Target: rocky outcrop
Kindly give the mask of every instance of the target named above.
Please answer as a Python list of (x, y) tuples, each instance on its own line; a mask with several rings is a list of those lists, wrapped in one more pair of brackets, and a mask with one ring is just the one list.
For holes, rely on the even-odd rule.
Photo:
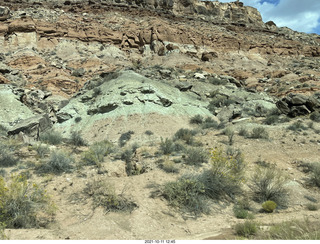
[(19, 134), (20, 132), (36, 139), (40, 139), (39, 138), (40, 133), (45, 131), (51, 128), (52, 126), (51, 120), (50, 120), (48, 115), (37, 115), (30, 118), (23, 120), (18, 123), (12, 128), (7, 132), (9, 136)]
[(7, 7), (0, 6), (0, 21), (4, 21), (8, 19), (10, 16), (10, 9)]
[(291, 117), (295, 117), (300, 116), (307, 115), (315, 111), (319, 111), (320, 107), (320, 101), (316, 98), (312, 96), (310, 97), (300, 94), (294, 94), (292, 93), (278, 101), (276, 104), (279, 110), (283, 113)]

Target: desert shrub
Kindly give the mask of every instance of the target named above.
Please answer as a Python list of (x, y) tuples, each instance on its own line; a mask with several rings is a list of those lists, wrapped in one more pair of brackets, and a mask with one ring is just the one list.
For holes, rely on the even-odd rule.
[(120, 138), (119, 139), (119, 146), (122, 147), (131, 139), (131, 135), (135, 133), (132, 131), (128, 131), (128, 132), (121, 134)]
[(259, 228), (258, 224), (252, 221), (248, 221), (248, 220), (243, 223), (238, 223), (240, 224), (235, 225), (235, 231), (237, 235), (242, 236), (248, 238), (251, 236), (256, 234)]
[(61, 143), (63, 139), (60, 133), (56, 131), (52, 130), (45, 132), (44, 133), (40, 135), (40, 141), (42, 141), (49, 144), (54, 145), (56, 145), (61, 144)]
[(310, 211), (317, 211), (318, 209), (318, 205), (310, 203), (306, 205), (307, 209)]
[(35, 149), (40, 158), (44, 158), (46, 156), (50, 153), (50, 150), (48, 146), (44, 145), (37, 145)]
[(0, 124), (0, 135), (6, 136), (7, 134), (8, 129), (4, 126)]
[(179, 171), (179, 170), (176, 166), (176, 164), (172, 161), (168, 159), (164, 160), (160, 165), (160, 168), (164, 171), (168, 173), (178, 173)]
[(208, 107), (209, 111), (213, 110), (218, 107), (218, 108), (223, 107), (227, 107), (232, 104), (237, 103), (234, 100), (223, 95), (215, 95), (211, 100)]
[(262, 122), (265, 124), (269, 125), (276, 124), (279, 120), (279, 115), (267, 115), (264, 121)]
[[(236, 160), (231, 156), (226, 155), (221, 149), (216, 149), (211, 151), (211, 168), (202, 172), (199, 176), (199, 181), (203, 183), (205, 187), (205, 192), (207, 196), (213, 199), (220, 199), (223, 197), (228, 196), (234, 198), (237, 193), (238, 195), (241, 191), (241, 185), (244, 181), (244, 166), (245, 164), (243, 160)], [(239, 163), (244, 164), (240, 166)]]
[(72, 131), (71, 133), (70, 142), (72, 145), (77, 146), (86, 146), (87, 144), (83, 138), (82, 137), (80, 132), (78, 131)]
[(308, 220), (306, 219), (304, 220), (293, 220), (284, 222), (271, 226), (269, 230), (267, 231), (259, 232), (257, 239), (270, 240), (319, 240), (320, 238), (320, 234), (318, 226), (319, 226), (319, 223), (312, 223)]
[(80, 117), (76, 117), (75, 120), (76, 123), (78, 123), (83, 119)]
[(219, 124), (211, 118), (209, 117), (207, 117), (204, 121), (201, 126), (203, 128), (201, 129), (205, 129), (212, 128), (217, 129)]
[(220, 200), (224, 196), (234, 197), (234, 195), (241, 192), (241, 184), (244, 180), (243, 175), (243, 169), (239, 173), (239, 168), (235, 160), (228, 156), (224, 155), (222, 151), (218, 149), (211, 151), (211, 168), (202, 172), (201, 174), (195, 175), (187, 175), (180, 178), (176, 181), (165, 184), (163, 190), (162, 194), (168, 201), (171, 206), (179, 208), (181, 210), (192, 213), (196, 215), (209, 212), (208, 201), (210, 199)]
[(190, 124), (202, 124), (204, 120), (203, 116), (199, 115), (197, 115), (193, 116), (190, 120)]
[(93, 208), (102, 207), (103, 207), (106, 212), (112, 211), (113, 212), (119, 212), (117, 211), (126, 212), (131, 212), (138, 206), (134, 202), (130, 201), (121, 194), (117, 195), (115, 192), (114, 186), (109, 183), (105, 181), (99, 180), (94, 180), (90, 182), (89, 182), (83, 191), (86, 195), (92, 198)]
[(213, 77), (209, 77), (211, 78), (208, 78), (208, 82), (214, 85), (225, 85), (229, 82), (228, 81), (227, 79), (221, 79)]
[(242, 137), (248, 138), (250, 133), (249, 132), (246, 128), (242, 127), (243, 128), (240, 128), (239, 132), (239, 136), (244, 136)]
[(145, 169), (136, 167), (136, 166), (132, 161), (132, 159), (134, 155), (137, 148), (137, 147), (133, 145), (132, 147), (125, 150), (121, 155), (121, 160), (125, 161), (126, 165), (126, 172), (128, 176), (134, 175), (138, 175), (144, 172), (144, 170)]
[(318, 111), (314, 111), (316, 112), (311, 113), (309, 118), (313, 121), (316, 122), (320, 122), (320, 112)]
[(97, 142), (90, 146), (89, 150), (83, 153), (82, 156), (80, 163), (82, 165), (95, 165), (99, 167), (102, 162), (104, 161), (104, 157), (113, 151), (112, 150), (113, 146), (109, 141), (105, 140), (106, 141)]
[(304, 126), (302, 121), (297, 121), (295, 122), (286, 128), (289, 130), (295, 131), (295, 132), (309, 129), (305, 126)]
[(287, 201), (287, 196), (288, 192), (285, 186), (287, 179), (282, 173), (282, 172), (273, 166), (268, 168), (257, 168), (254, 173), (251, 179), (251, 182), (249, 186), (252, 191), (253, 195), (253, 199), (258, 202), (262, 203), (266, 201), (273, 201), (280, 207), (286, 207)]
[(274, 201), (265, 201), (262, 205), (263, 210), (268, 213), (271, 213), (276, 209), (277, 205)]
[(15, 148), (4, 144), (3, 145), (0, 141), (0, 167), (8, 167), (15, 166), (18, 162), (19, 161), (17, 157), (15, 157), (14, 152)]
[(251, 134), (250, 133), (250, 138), (255, 139), (268, 139), (269, 137), (268, 133), (265, 128), (261, 127), (255, 127), (254, 129), (253, 127)]
[(183, 176), (174, 182), (169, 182), (164, 185), (163, 191), (162, 195), (168, 202), (170, 206), (177, 208), (184, 212), (192, 213), (197, 216), (203, 213), (209, 213), (208, 207), (206, 201), (206, 196), (204, 195), (205, 191), (203, 183), (199, 181), (196, 176), (189, 175), (187, 176)]
[(95, 87), (93, 90), (93, 97), (97, 97), (97, 96), (102, 94), (102, 91), (100, 87)]
[(12, 176), (10, 183), (5, 183), (4, 179), (0, 176), (0, 223), (5, 224), (7, 228), (30, 228), (45, 227), (52, 219), (55, 208), (49, 196), (47, 195), (45, 190), (37, 184), (30, 182), (23, 176)]
[(197, 133), (196, 131), (182, 128), (175, 133), (174, 137), (174, 141), (177, 140), (181, 140), (185, 141), (185, 143), (189, 145), (193, 145), (194, 143), (194, 138), (193, 138)]
[(234, 130), (229, 127), (227, 128), (223, 131), (223, 134), (227, 136), (228, 138), (228, 144), (231, 145), (233, 144), (234, 132)]
[(315, 186), (320, 187), (320, 163), (318, 162), (314, 163), (309, 164), (309, 168), (311, 173), (310, 178), (310, 183)]
[(164, 141), (161, 137), (160, 150), (164, 155), (168, 155), (175, 151), (175, 145), (173, 141), (174, 140), (170, 140), (172, 139), (166, 138)]
[(0, 177), (5, 177), (7, 173), (5, 169), (1, 168), (3, 169), (0, 169)]
[(246, 219), (249, 215), (249, 214), (248, 210), (244, 209), (242, 206), (236, 205), (235, 205), (233, 209), (234, 214), (236, 218), (241, 219)]
[(64, 172), (71, 172), (73, 168), (73, 165), (74, 159), (64, 152), (62, 151), (53, 151), (50, 155), (49, 159), (41, 164), (42, 165), (38, 166), (37, 171), (40, 173), (47, 173), (60, 174)]
[(6, 225), (5, 224), (0, 222), (0, 240), (7, 240), (8, 238), (6, 234), (5, 233), (5, 229)]
[(149, 136), (153, 135), (154, 133), (152, 131), (148, 130), (144, 132), (146, 133), (145, 134)]
[(206, 151), (204, 149), (200, 148), (189, 148), (185, 150), (187, 151), (186, 152), (185, 163), (189, 165), (201, 166), (201, 164), (209, 162), (208, 161), (208, 155)]

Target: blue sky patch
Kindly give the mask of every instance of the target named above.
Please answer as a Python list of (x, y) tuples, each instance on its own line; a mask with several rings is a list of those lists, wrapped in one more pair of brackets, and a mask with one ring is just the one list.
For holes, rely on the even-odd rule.
[(275, 5), (278, 5), (280, 1), (281, 0), (260, 0), (260, 4), (265, 3), (263, 2), (271, 3)]

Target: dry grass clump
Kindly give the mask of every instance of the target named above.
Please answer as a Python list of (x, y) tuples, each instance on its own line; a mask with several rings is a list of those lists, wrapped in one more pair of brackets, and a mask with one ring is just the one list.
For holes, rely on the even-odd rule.
[(93, 204), (93, 208), (100, 207), (100, 206), (104, 208), (106, 212), (112, 211), (113, 212), (119, 212), (117, 211), (126, 212), (132, 212), (135, 208), (139, 207), (134, 202), (130, 201), (121, 194), (117, 195), (115, 192), (114, 186), (109, 183), (105, 181), (98, 180), (94, 180), (90, 182), (89, 182), (85, 188), (84, 189), (84, 194), (92, 198)]
[(20, 175), (18, 176), (12, 176), (10, 183), (6, 183), (2, 177), (0, 177), (0, 222), (8, 228), (32, 228), (45, 227), (48, 223), (52, 221), (55, 210), (55, 208), (50, 198), (44, 189), (38, 185), (27, 180), (25, 176)]
[(254, 200), (258, 202), (262, 203), (266, 201), (273, 201), (280, 207), (286, 207), (287, 203), (287, 199), (288, 191), (285, 187), (287, 181), (287, 177), (284, 176), (283, 173), (274, 166), (268, 168), (264, 168), (258, 167), (255, 171), (251, 179), (249, 186), (251, 188)]

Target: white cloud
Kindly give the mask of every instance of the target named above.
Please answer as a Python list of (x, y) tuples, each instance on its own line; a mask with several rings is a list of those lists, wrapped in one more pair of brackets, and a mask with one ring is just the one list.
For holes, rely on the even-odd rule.
[[(251, 6), (257, 8), (260, 12), (265, 22), (271, 20), (273, 21), (280, 27), (286, 26), (294, 30), (309, 33), (313, 31), (319, 24), (318, 20), (320, 20), (320, 0), (280, 0), (279, 4), (275, 5), (267, 2), (261, 3), (263, 1), (257, 0), (242, 0), (246, 6)], [(220, 2), (230, 2), (230, 0), (220, 0)]]

